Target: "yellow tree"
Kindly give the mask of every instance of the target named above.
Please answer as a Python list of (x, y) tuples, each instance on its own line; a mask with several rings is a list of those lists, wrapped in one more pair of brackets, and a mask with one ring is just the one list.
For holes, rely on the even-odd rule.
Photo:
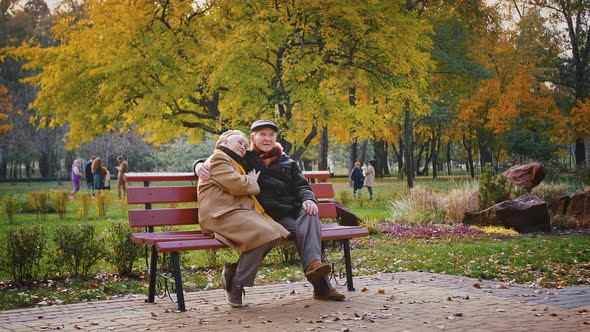
[(9, 121), (8, 113), (12, 110), (12, 97), (9, 93), (5, 85), (0, 85), (0, 137), (4, 136), (11, 130), (12, 126)]
[(583, 100), (579, 100), (576, 106), (572, 109), (571, 116), (571, 124), (574, 131), (576, 137), (586, 137), (590, 136), (590, 98)]
[[(202, 14), (202, 9), (187, 2), (153, 1), (90, 1), (86, 3), (86, 15), (79, 17), (64, 17), (53, 29), (54, 37), (58, 44), (53, 47), (43, 47), (37, 43), (30, 43), (9, 50), (11, 54), (27, 60), (27, 68), (35, 74), (26, 81), (41, 88), (31, 108), (38, 110), (40, 124), (53, 127), (69, 124), (68, 143), (70, 148), (110, 131), (123, 130), (133, 126), (149, 140), (158, 143), (166, 142), (184, 132), (192, 133), (196, 138), (201, 131), (213, 132), (217, 129), (215, 107), (209, 107), (212, 99), (201, 80), (202, 71), (198, 57), (208, 52), (199, 41), (199, 26), (193, 22)], [(177, 130), (183, 126), (188, 128), (182, 131)]]

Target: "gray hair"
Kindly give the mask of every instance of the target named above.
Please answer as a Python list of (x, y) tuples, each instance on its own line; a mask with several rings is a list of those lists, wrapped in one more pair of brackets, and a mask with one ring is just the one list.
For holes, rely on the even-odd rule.
[(246, 140), (247, 141), (249, 140), (248, 139), (246, 135), (240, 131), (238, 130), (228, 130), (220, 135), (218, 140), (215, 145), (215, 148), (219, 148), (220, 146), (224, 146), (224, 144), (223, 143), (233, 136), (240, 136)]

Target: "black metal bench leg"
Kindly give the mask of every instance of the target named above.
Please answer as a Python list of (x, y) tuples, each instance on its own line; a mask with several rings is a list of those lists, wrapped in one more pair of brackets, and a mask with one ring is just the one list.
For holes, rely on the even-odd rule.
[(174, 270), (175, 282), (175, 286), (177, 295), (178, 309), (183, 312), (186, 311), (183, 290), (181, 272), (180, 268), (179, 259), (179, 252), (172, 252), (171, 255)]
[(158, 253), (155, 247), (156, 246), (152, 246), (151, 251), (151, 260), (149, 268), (149, 280), (148, 297), (147, 302), (153, 303), (155, 300), (155, 288), (157, 276), (157, 267)]
[(352, 269), (350, 251), (349, 239), (344, 239), (346, 240), (342, 240), (344, 252), (345, 266), (346, 271), (347, 285), (348, 291), (355, 291), (355, 289), (353, 285), (353, 280)]

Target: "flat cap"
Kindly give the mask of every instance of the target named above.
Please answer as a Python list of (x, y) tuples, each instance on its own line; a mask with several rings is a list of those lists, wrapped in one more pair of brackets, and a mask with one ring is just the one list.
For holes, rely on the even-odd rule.
[(250, 130), (252, 132), (254, 132), (264, 127), (268, 127), (273, 129), (276, 132), (278, 132), (278, 126), (273, 122), (269, 120), (264, 119), (262, 120), (258, 120), (252, 123)]

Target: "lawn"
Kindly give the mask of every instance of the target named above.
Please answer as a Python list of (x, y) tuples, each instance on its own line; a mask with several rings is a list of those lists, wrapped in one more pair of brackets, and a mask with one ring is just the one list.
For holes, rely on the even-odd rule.
[[(369, 201), (366, 190), (354, 200), (347, 179), (337, 178), (330, 180), (335, 183), (336, 198), (342, 201), (348, 199), (347, 206), (369, 224), (374, 234), (367, 238), (353, 241), (354, 275), (367, 275), (379, 272), (424, 271), (444, 273), (493, 280), (539, 285), (543, 287), (558, 287), (585, 284), (590, 284), (590, 233), (587, 228), (570, 233), (556, 232), (549, 234), (519, 235), (512, 232), (472, 232), (461, 226), (435, 226), (427, 229), (408, 225), (405, 232), (390, 232), (392, 223), (389, 205), (393, 199), (407, 194), (404, 182), (397, 179), (377, 179), (374, 201)], [(109, 263), (101, 261), (92, 268), (87, 278), (69, 278), (63, 271), (50, 273), (49, 260), (43, 260), (42, 273), (34, 280), (19, 288), (14, 285), (4, 267), (0, 273), (0, 309), (8, 309), (46, 304), (69, 303), (113, 298), (128, 293), (146, 293), (145, 262), (142, 258), (135, 263), (133, 276), (121, 279)], [(78, 216), (78, 205), (72, 203), (63, 219), (51, 212), (44, 218), (32, 213), (20, 213), (15, 216), (14, 225), (9, 225), (7, 216), (0, 217), (0, 254), (4, 249), (5, 237), (9, 228), (15, 225), (34, 224), (43, 225), (51, 232), (58, 224), (93, 224), (102, 232), (115, 222), (126, 223), (127, 206), (116, 199), (116, 193), (112, 192), (106, 216), (99, 218), (93, 205), (86, 219)], [(220, 267), (223, 262), (237, 259), (236, 253), (228, 249), (221, 249), (211, 256), (211, 252), (190, 252), (183, 254), (182, 262), (186, 269), (185, 290), (190, 291), (220, 286)], [(305, 280), (292, 246), (274, 249), (266, 259), (258, 275), (257, 284), (280, 283)], [(70, 190), (69, 183), (59, 186), (55, 183), (16, 184), (0, 184), (0, 201), (6, 194), (15, 194), (25, 197), (29, 191)], [(465, 186), (466, 179), (449, 178), (445, 179), (417, 179), (416, 183), (435, 191), (443, 193), (453, 188)]]

